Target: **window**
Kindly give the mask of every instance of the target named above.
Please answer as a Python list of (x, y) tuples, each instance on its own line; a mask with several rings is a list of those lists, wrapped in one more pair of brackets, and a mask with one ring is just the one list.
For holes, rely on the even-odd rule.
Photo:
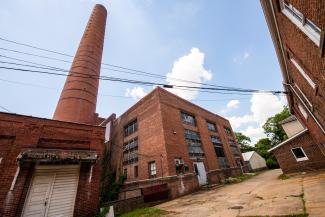
[(138, 166), (134, 166), (134, 177), (137, 178), (138, 176)]
[(125, 126), (124, 127), (124, 135), (125, 137), (130, 135), (137, 131), (138, 127), (137, 122), (137, 120), (135, 120), (131, 122)]
[(217, 157), (225, 157), (223, 146), (223, 145), (218, 137), (214, 136), (211, 136), (211, 140), (213, 144), (215, 152)]
[(236, 142), (234, 140), (230, 139), (229, 142), (231, 151), (235, 157), (240, 157), (240, 153), (241, 153), (238, 148), (238, 146)]
[(303, 149), (300, 147), (296, 148), (291, 149), (292, 152), (294, 156), (297, 161), (303, 161), (308, 160), (308, 158), (305, 153)]
[(229, 127), (224, 127), (224, 129), (227, 135), (231, 136), (232, 135), (231, 130)]
[(185, 128), (184, 136), (185, 134), (185, 139), (188, 145), (188, 149), (190, 157), (200, 157), (204, 156), (204, 153), (201, 146), (202, 146), (200, 136), (201, 135), (197, 132), (186, 129)]
[(313, 81), (306, 73), (298, 63), (292, 58), (290, 58), (290, 60), (293, 64), (298, 70), (300, 73), (306, 80), (313, 89), (317, 88), (316, 87), (315, 83)]
[(185, 173), (184, 172), (184, 162), (182, 158), (175, 158), (175, 162), (176, 172), (177, 175)]
[(226, 157), (218, 157), (218, 160), (220, 168), (225, 169), (225, 168), (229, 168), (229, 165)]
[(307, 120), (308, 116), (308, 115), (306, 111), (301, 104), (298, 104), (298, 107), (301, 113), (306, 120)]
[(123, 151), (125, 152), (129, 151), (133, 151), (134, 149), (138, 149), (138, 138), (135, 138), (128, 141), (129, 142), (124, 143), (123, 147)]
[(194, 116), (184, 112), (181, 112), (181, 114), (182, 122), (189, 125), (196, 126), (196, 121)]
[(280, 0), (281, 7), (282, 11), (283, 14), (287, 16), (290, 21), (292, 22), (303, 32), (319, 47), (320, 45), (320, 41), (321, 29), (303, 15), (303, 14), (290, 4), (285, 2), (284, 0)]
[(127, 177), (127, 168), (124, 168), (123, 174), (126, 179)]
[(215, 124), (211, 122), (207, 121), (208, 130), (214, 132), (218, 131), (216, 129), (216, 128)]
[(151, 161), (153, 162), (149, 162), (148, 167), (149, 165), (149, 176), (150, 178), (155, 177), (157, 173), (156, 169), (156, 165), (155, 161)]
[(123, 148), (123, 163), (124, 165), (131, 164), (138, 162), (138, 138), (134, 138), (124, 143)]

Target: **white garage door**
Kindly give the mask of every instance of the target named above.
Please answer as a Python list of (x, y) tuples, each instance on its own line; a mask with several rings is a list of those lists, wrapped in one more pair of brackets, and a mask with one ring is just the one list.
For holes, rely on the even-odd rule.
[(44, 165), (36, 166), (32, 181), (27, 198), (25, 203), (23, 212), (22, 216), (25, 217), (69, 217), (73, 216), (74, 207), (78, 184), (80, 167), (79, 165), (52, 166)]

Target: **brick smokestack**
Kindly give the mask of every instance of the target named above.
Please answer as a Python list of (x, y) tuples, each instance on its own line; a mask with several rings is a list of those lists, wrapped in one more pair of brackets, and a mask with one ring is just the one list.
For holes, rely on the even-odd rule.
[(99, 82), (98, 76), (100, 76), (100, 72), (104, 39), (107, 12), (104, 6), (97, 4), (93, 10), (73, 61), (69, 74), (67, 78), (58, 103), (54, 114), (53, 119), (57, 120), (89, 124), (95, 124), (97, 115), (95, 114)]

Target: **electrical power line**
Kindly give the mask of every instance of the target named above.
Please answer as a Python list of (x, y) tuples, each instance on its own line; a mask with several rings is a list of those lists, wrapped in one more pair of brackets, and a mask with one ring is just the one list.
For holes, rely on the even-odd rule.
[(248, 90), (242, 90), (222, 88), (200, 87), (195, 86), (177, 85), (167, 85), (163, 83), (152, 82), (135, 80), (114, 77), (102, 76), (95, 76), (83, 73), (56, 68), (55, 69), (51, 68), (35, 66), (17, 63), (0, 61), (0, 63), (10, 64), (28, 67), (39, 68), (49, 70), (59, 71), (64, 72), (70, 72), (68, 75), (66, 74), (38, 70), (34, 70), (23, 68), (3, 67), (2, 65), (0, 68), (6, 69), (9, 70), (22, 71), (36, 73), (53, 75), (62, 76), (69, 76), (96, 79), (112, 81), (127, 83), (137, 84), (141, 85), (150, 86), (156, 85), (171, 88), (181, 88), (191, 90), (201, 90), (206, 92), (213, 91), (226, 91), (235, 94), (234, 92), (250, 93), (254, 93), (259, 92), (257, 93), (276, 94), (280, 94), (285, 92), (279, 91), (263, 91), (247, 89)]
[[(157, 78), (163, 79), (167, 79), (167, 77), (168, 76), (163, 76), (158, 74), (146, 72), (142, 70), (134, 69), (126, 67), (110, 64), (106, 63), (102, 63), (100, 64), (116, 68), (123, 69), (123, 70), (116, 70), (111, 69), (103, 67), (101, 68), (104, 69), (125, 73), (134, 74), (141, 73), (142, 76), (156, 77)], [(73, 58), (74, 56), (65, 53), (43, 48), (25, 43), (23, 43), (7, 39), (0, 37), (0, 40), (19, 45), (39, 50), (44, 51), (55, 54)], [(210, 84), (208, 84), (200, 82), (196, 82), (177, 78), (169, 77), (168, 78), (169, 79), (184, 82), (190, 83), (203, 85), (213, 87), (227, 88), (226, 86), (222, 86)], [(32, 54), (32, 55), (45, 58), (50, 58), (52, 57), (46, 57), (42, 55), (38, 55)], [(56, 58), (52, 58), (54, 60), (61, 61), (61, 60)], [(70, 62), (71, 64), (71, 61), (62, 60), (63, 62)], [(20, 52), (28, 55), (30, 55), (25, 52)], [(242, 89), (244, 88), (235, 88), (237, 89)], [(18, 52), (13, 50), (12, 50), (14, 52)], [(133, 73), (129, 72), (132, 71)], [(231, 88), (236, 89), (232, 87), (231, 87)], [(128, 71), (122, 71), (126, 70)]]
[(4, 107), (0, 105), (0, 107), (3, 111), (4, 110), (8, 112), (12, 112), (11, 111)]

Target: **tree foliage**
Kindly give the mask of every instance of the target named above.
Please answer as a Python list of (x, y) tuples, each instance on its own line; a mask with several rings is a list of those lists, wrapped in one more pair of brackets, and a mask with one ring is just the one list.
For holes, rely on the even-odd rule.
[(274, 146), (288, 138), (285, 132), (279, 123), (281, 121), (287, 118), (291, 115), (289, 111), (288, 107), (284, 107), (284, 109), (279, 113), (278, 113), (273, 116), (268, 118), (266, 122), (263, 126), (264, 131), (266, 135), (270, 138), (271, 144), (273, 146)]
[(251, 141), (251, 139), (247, 136), (243, 134), (240, 132), (235, 132), (235, 135), (237, 140), (240, 145), (241, 152), (244, 153), (249, 151), (253, 151), (256, 149), (253, 146), (249, 145)]
[(268, 152), (269, 149), (272, 148), (272, 143), (270, 139), (268, 138), (262, 138), (256, 143), (255, 147), (255, 151), (260, 155), (266, 160), (266, 163), (269, 169), (277, 168), (279, 167), (277, 162), (276, 159), (273, 154)]

